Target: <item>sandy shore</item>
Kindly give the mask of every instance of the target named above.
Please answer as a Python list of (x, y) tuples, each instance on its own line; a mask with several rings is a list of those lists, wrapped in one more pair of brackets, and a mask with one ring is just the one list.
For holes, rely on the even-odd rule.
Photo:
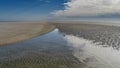
[(53, 30), (54, 28), (54, 26), (46, 23), (0, 23), (0, 45), (4, 45), (13, 43), (26, 40), (40, 35), (44, 34)]

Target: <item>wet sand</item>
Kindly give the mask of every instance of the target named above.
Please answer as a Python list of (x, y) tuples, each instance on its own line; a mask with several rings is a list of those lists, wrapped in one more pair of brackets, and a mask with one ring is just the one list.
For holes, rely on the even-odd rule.
[(0, 46), (3, 45), (9, 44), (17, 42), (26, 40), (40, 35), (44, 34), (53, 30), (54, 28), (54, 26), (46, 23), (17, 23), (13, 22), (15, 23), (11, 23), (7, 22), (9, 23), (0, 23)]
[[(47, 27), (49, 26), (51, 28), (51, 26), (55, 28), (52, 29), (46, 28), (48, 29), (44, 28), (45, 33), (47, 33), (48, 34), (41, 33), (45, 35), (43, 35), (34, 33), (30, 35), (38, 36), (37, 37), (32, 39), (21, 42), (7, 46), (1, 46), (0, 49), (0, 68), (44, 68), (112, 68), (117, 67), (115, 68), (120, 68), (120, 53), (120, 36), (120, 27), (116, 26), (111, 26), (94, 24), (70, 23), (62, 23), (42, 24), (38, 23), (36, 24), (32, 24), (28, 26), (28, 22), (26, 25), (24, 24), (25, 25), (20, 27), (24, 27), (22, 31), (27, 30), (24, 32), (26, 32), (30, 33), (27, 28), (29, 28), (33, 33), (35, 29), (35, 32), (40, 31), (41, 34), (40, 27), (42, 27), (44, 25)], [(32, 36), (25, 34), (23, 35), (28, 35), (25, 37), (29, 37), (28, 39)], [(15, 28), (16, 25), (15, 24), (13, 28)], [(19, 36), (20, 33), (16, 35)], [(10, 28), (4, 27), (8, 29)], [(35, 28), (34, 29), (34, 30), (31, 29)], [(38, 31), (37, 29), (38, 27)]]
[(6, 46), (0, 46), (0, 68), (85, 68), (86, 66), (85, 64), (80, 62), (77, 58), (73, 56), (72, 52), (67, 45), (66, 40), (65, 42), (63, 34), (59, 33), (59, 30), (55, 29), (55, 30), (41, 36), (39, 36), (35, 38), (28, 40)]

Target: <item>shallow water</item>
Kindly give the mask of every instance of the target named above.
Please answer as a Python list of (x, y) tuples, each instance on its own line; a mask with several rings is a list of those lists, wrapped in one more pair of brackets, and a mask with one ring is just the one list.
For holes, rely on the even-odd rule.
[(56, 29), (51, 32), (41, 36), (39, 36), (30, 40), (25, 41), (14, 44), (9, 45), (0, 47), (0, 68), (42, 68), (120, 68), (120, 60), (119, 41), (120, 27), (109, 26), (95, 25), (76, 24), (54, 24), (56, 27)]

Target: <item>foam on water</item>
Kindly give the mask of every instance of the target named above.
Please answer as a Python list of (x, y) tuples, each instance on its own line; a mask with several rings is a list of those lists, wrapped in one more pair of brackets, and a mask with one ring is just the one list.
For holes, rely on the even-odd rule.
[(120, 51), (116, 50), (115, 50), (111, 47), (103, 47), (99, 46), (95, 43), (92, 42), (92, 41), (79, 37), (71, 35), (65, 35), (65, 37), (64, 37), (68, 44), (68, 46), (70, 46), (73, 51), (73, 55), (77, 58), (82, 62), (86, 64), (88, 67), (93, 68), (120, 68)]

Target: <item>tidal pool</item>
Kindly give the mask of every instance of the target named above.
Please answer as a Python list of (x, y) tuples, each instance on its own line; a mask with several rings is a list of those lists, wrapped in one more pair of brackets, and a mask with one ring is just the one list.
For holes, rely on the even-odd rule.
[(61, 23), (57, 24), (53, 24), (56, 28), (52, 31), (48, 33), (37, 37), (32, 39), (17, 43), (8, 45), (6, 46), (1, 46), (0, 49), (0, 68), (120, 68), (120, 53), (119, 49), (120, 45), (119, 46), (120, 36), (120, 27), (112, 26), (97, 25), (91, 24), (68, 24)]

